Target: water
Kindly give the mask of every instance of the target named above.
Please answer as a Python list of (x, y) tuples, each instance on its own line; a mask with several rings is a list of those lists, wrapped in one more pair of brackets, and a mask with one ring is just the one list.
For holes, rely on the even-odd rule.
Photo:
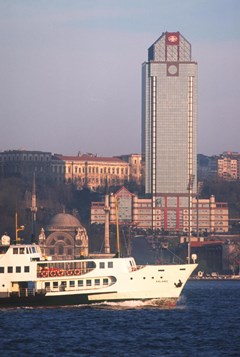
[(171, 309), (160, 309), (154, 300), (151, 305), (140, 302), (128, 302), (117, 304), (96, 304), (92, 306), (82, 306), (54, 308), (33, 308), (4, 309), (0, 310), (0, 342), (1, 356), (107, 356), (137, 357), (142, 356), (170, 356), (174, 357), (181, 356), (185, 357), (192, 356), (210, 356), (214, 357), (223, 356), (240, 356), (240, 282), (230, 281), (211, 281), (199, 282), (191, 281), (187, 283), (177, 308)]

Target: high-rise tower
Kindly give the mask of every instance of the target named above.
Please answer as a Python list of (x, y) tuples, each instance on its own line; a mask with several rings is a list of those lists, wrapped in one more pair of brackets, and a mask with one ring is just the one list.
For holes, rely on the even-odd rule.
[(191, 44), (178, 32), (165, 32), (148, 50), (148, 61), (143, 63), (142, 70), (142, 151), (145, 168), (145, 191), (153, 196), (153, 227), (159, 227), (169, 230), (188, 230), (188, 224), (184, 220), (184, 214), (188, 215), (189, 199), (196, 191), (197, 180), (196, 176), (197, 144), (197, 63), (191, 60)]

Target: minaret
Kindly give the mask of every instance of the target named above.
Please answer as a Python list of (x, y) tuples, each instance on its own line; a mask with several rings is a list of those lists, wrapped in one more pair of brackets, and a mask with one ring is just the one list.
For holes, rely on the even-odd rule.
[(105, 254), (109, 254), (110, 252), (109, 233), (109, 213), (110, 209), (109, 204), (109, 195), (105, 195), (105, 205), (104, 209), (105, 213), (105, 235), (104, 248), (104, 252)]
[(36, 198), (36, 188), (35, 175), (35, 171), (33, 174), (33, 179), (32, 196), (32, 204), (31, 208), (32, 216), (32, 241), (34, 241), (36, 236), (36, 215), (37, 211)]

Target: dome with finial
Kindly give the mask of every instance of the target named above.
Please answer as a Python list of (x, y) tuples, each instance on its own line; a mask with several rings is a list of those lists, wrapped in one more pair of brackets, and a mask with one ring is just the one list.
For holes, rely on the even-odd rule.
[(61, 229), (65, 230), (72, 229), (70, 230), (76, 229), (82, 226), (79, 220), (74, 216), (70, 214), (64, 213), (60, 213), (55, 215), (51, 218), (47, 227), (46, 230), (50, 231), (52, 230)]

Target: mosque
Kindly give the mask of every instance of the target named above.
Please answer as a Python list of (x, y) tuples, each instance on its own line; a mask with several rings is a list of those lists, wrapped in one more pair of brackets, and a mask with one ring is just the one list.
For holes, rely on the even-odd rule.
[(44, 256), (51, 256), (53, 260), (59, 260), (74, 259), (88, 256), (88, 236), (86, 230), (75, 216), (65, 213), (60, 213), (53, 216), (50, 220), (48, 224), (44, 230), (42, 227), (40, 234), (38, 238), (38, 243)]

